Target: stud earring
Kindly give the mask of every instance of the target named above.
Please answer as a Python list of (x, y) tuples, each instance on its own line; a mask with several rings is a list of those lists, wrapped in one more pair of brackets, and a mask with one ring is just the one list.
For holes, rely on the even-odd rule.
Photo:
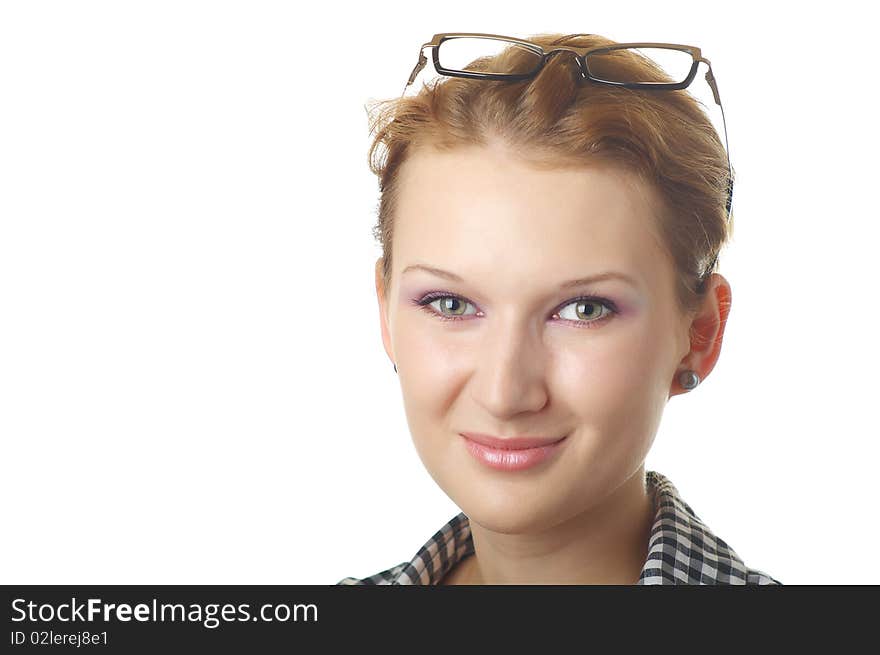
[(701, 382), (699, 375), (695, 372), (691, 370), (688, 370), (681, 373), (679, 377), (679, 381), (682, 387), (688, 390), (695, 388)]

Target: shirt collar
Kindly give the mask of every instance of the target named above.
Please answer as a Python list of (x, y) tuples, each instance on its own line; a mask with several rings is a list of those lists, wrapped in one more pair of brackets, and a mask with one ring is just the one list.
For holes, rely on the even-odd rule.
[[(648, 553), (637, 584), (782, 584), (761, 571), (748, 568), (743, 561), (726, 542), (713, 534), (682, 498), (670, 480), (656, 471), (646, 471), (646, 481), (649, 490), (654, 492), (655, 518), (650, 535)], [(376, 576), (371, 576), (377, 583), (395, 585), (437, 585), (456, 563), (475, 552), (468, 517), (462, 512), (451, 519), (420, 548), (412, 559)]]

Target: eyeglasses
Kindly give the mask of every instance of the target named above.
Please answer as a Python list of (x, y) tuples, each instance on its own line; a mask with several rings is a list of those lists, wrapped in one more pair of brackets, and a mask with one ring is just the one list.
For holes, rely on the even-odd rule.
[[(726, 209), (728, 221), (732, 204), (733, 172), (730, 159), (725, 116), (718, 89), (709, 60), (703, 57), (699, 47), (665, 43), (619, 43), (608, 46), (584, 47), (557, 45), (562, 41), (587, 34), (573, 34), (562, 37), (553, 42), (554, 48), (546, 50), (539, 44), (508, 36), (479, 33), (438, 33), (420, 48), (419, 59), (412, 71), (402, 93), (401, 98), (428, 61), (424, 54), (424, 48), (431, 47), (434, 67), (438, 74), (464, 78), (515, 81), (525, 80), (537, 74), (555, 52), (573, 52), (583, 79), (595, 83), (632, 89), (677, 90), (687, 88), (695, 78), (700, 61), (708, 66), (705, 78), (712, 90), (714, 99), (721, 109), (725, 138), (725, 144), (729, 170)], [(627, 79), (614, 64), (615, 59), (634, 57), (648, 64), (640, 79)], [(512, 47), (516, 56), (505, 62), (506, 70), (493, 70), (497, 53)], [(711, 271), (717, 259), (717, 255), (707, 269)]]

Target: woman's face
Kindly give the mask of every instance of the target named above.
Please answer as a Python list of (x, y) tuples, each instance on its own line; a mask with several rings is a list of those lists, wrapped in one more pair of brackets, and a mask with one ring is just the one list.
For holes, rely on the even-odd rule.
[[(485, 528), (504, 533), (534, 532), (557, 524), (593, 507), (642, 467), (683, 360), (690, 350), (689, 323), (676, 307), (672, 263), (659, 242), (653, 211), (659, 206), (653, 190), (628, 173), (608, 167), (542, 171), (529, 167), (503, 146), (442, 152), (427, 149), (412, 153), (400, 171), (401, 194), (395, 221), (392, 280), (387, 296), (382, 295), (377, 261), (376, 278), (385, 348), (398, 370), (407, 419), (418, 454), (432, 477), (459, 508)], [(461, 432), (477, 432), (501, 437), (524, 436), (566, 437), (550, 458), (525, 470), (497, 470), (472, 455)], [(565, 288), (566, 281), (610, 273), (626, 275)], [(454, 280), (414, 266), (434, 267), (460, 277)], [(432, 293), (424, 307), (417, 303)]]

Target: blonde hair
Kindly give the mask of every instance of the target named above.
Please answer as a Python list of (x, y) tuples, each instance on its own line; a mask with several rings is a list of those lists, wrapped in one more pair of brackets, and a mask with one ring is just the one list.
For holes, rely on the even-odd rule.
[[(701, 103), (685, 90), (628, 89), (583, 81), (571, 53), (556, 52), (534, 78), (516, 82), (441, 76), (432, 84), (425, 83), (416, 95), (375, 102), (367, 109), (373, 139), (368, 155), (370, 169), (378, 178), (381, 195), (373, 234), (383, 248), (382, 281), (385, 291), (390, 287), (394, 217), (399, 196), (398, 171), (410, 152), (424, 145), (446, 150), (462, 146), (485, 145), (498, 138), (534, 167), (547, 169), (602, 164), (620, 166), (655, 186), (665, 204), (656, 211), (658, 231), (674, 265), (677, 280), (676, 293), (680, 309), (689, 314), (697, 309), (705, 292), (705, 281), (716, 268), (717, 254), (733, 233), (726, 209), (729, 172), (726, 151)], [(538, 34), (527, 39), (546, 47), (560, 43), (592, 47), (617, 43), (599, 35)], [(636, 79), (654, 64), (631, 51), (624, 51), (609, 64)], [(522, 57), (534, 56), (512, 46), (495, 57), (492, 70), (522, 70)]]

